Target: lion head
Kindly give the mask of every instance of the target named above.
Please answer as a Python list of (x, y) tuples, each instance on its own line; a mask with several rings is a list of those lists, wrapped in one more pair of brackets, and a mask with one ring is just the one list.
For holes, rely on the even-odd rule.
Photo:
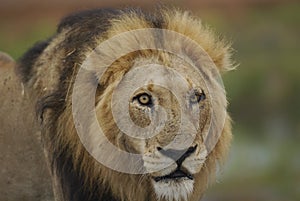
[[(51, 166), (55, 192), (57, 200), (105, 200), (140, 201), (144, 200), (175, 201), (195, 201), (201, 198), (209, 180), (215, 171), (216, 163), (224, 161), (231, 139), (231, 127), (230, 118), (226, 111), (226, 100), (225, 93), (216, 74), (220, 73), (231, 68), (230, 53), (230, 46), (218, 38), (197, 19), (186, 12), (175, 10), (162, 9), (154, 14), (147, 14), (138, 10), (115, 11), (111, 10), (97, 10), (84, 12), (68, 17), (62, 21), (55, 36), (24, 56), (19, 69), (26, 85), (37, 103), (46, 155)], [(28, 70), (28, 63), (32, 64)]]

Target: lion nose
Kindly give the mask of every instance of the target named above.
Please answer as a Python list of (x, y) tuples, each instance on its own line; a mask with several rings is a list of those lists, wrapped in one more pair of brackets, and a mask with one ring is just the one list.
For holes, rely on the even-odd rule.
[(192, 146), (187, 149), (178, 150), (174, 149), (168, 149), (164, 150), (163, 148), (159, 147), (157, 147), (157, 150), (162, 154), (172, 159), (176, 162), (178, 166), (182, 166), (181, 165), (185, 159), (191, 155), (193, 153), (194, 153), (197, 147), (197, 145), (193, 146)]

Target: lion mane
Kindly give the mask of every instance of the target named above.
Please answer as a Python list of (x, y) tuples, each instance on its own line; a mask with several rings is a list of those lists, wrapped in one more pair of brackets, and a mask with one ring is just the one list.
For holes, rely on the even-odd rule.
[[(35, 123), (41, 132), (41, 137), (47, 163), (51, 171), (55, 200), (60, 201), (109, 201), (155, 201), (156, 197), (147, 179), (142, 175), (133, 175), (114, 171), (97, 162), (86, 150), (80, 141), (76, 131), (72, 115), (72, 90), (77, 72), (89, 53), (101, 42), (118, 34), (133, 30), (148, 28), (155, 28), (171, 30), (179, 33), (191, 39), (200, 45), (212, 59), (220, 74), (232, 68), (231, 55), (231, 48), (229, 44), (215, 35), (210, 29), (205, 26), (196, 18), (187, 12), (180, 11), (176, 9), (160, 9), (152, 14), (136, 9), (115, 10), (105, 9), (100, 9), (80, 12), (67, 17), (61, 21), (55, 35), (45, 41), (38, 43), (26, 53), (17, 64), (17, 73), (21, 78), (25, 91), (30, 97), (37, 115)], [(201, 178), (201, 183), (194, 187), (193, 193), (189, 200), (195, 201), (201, 198), (216, 170), (216, 166), (218, 162), (222, 164), (226, 157), (232, 136), (231, 131), (231, 121), (229, 115), (227, 115), (223, 130), (217, 144), (209, 154), (202, 169), (196, 176)], [(151, 57), (151, 54), (160, 54), (160, 52), (146, 51), (131, 53), (117, 60), (99, 83), (94, 78), (93, 83), (98, 85), (96, 97), (107, 102), (112, 94), (107, 89), (114, 85), (129, 71), (133, 61), (137, 57)], [(103, 123), (104, 130), (108, 130), (108, 138), (112, 138), (117, 130), (111, 123), (112, 119), (111, 110), (107, 103), (100, 109), (107, 118), (107, 123)]]

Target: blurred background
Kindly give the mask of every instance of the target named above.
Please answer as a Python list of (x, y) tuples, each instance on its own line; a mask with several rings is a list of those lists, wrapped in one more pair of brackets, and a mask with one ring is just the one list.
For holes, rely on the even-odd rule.
[(137, 6), (149, 10), (154, 9), (159, 2), (166, 5), (170, 5), (190, 10), (219, 33), (232, 41), (235, 52), (234, 58), (240, 65), (236, 70), (224, 75), (224, 82), (228, 92), (228, 97), (230, 104), (229, 109), (234, 121), (234, 139), (228, 162), (224, 170), (219, 172), (217, 184), (213, 185), (205, 196), (204, 201), (300, 201), (300, 195), (300, 57), (300, 2), (287, 0), (191, 0), (159, 1), (147, 0), (143, 1), (91, 0), (82, 1), (76, 0), (61, 1), (57, 0), (48, 1), (28, 0), (0, 0), (0, 50), (8, 53), (17, 59), (31, 46), (37, 41), (45, 39), (53, 34), (60, 19), (68, 13), (84, 9), (99, 7), (108, 7), (121, 8), (125, 6)]

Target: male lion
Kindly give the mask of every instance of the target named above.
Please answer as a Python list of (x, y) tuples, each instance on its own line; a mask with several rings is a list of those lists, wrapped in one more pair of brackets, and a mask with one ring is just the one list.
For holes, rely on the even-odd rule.
[[(117, 10), (102, 9), (81, 12), (70, 16), (62, 20), (55, 35), (46, 41), (38, 43), (24, 55), (16, 65), (16, 76), (11, 69), (8, 76), (1, 78), (1, 92), (5, 94), (1, 99), (1, 137), (5, 136), (7, 144), (9, 135), (33, 142), (40, 135), (45, 156), (46, 164), (43, 158), (38, 161), (36, 157), (41, 157), (39, 146), (33, 143), (33, 163), (24, 165), (24, 169), (33, 168), (34, 173), (27, 173), (31, 178), (34, 189), (40, 183), (40, 195), (26, 197), (26, 189), (15, 193), (24, 195), (14, 199), (46, 200), (52, 195), (44, 192), (48, 190), (48, 174), (44, 167), (47, 164), (51, 175), (55, 201), (199, 201), (216, 169), (216, 163), (224, 160), (232, 137), (230, 118), (226, 111), (226, 97), (217, 74), (232, 68), (230, 46), (215, 36), (213, 32), (203, 26), (198, 19), (185, 12), (175, 10), (161, 9), (151, 14), (135, 9)], [(6, 200), (13, 200), (12, 195), (7, 195)], [(12, 81), (6, 82), (9, 76), (13, 77)], [(19, 132), (24, 130), (24, 137)], [(43, 167), (36, 173), (38, 167)]]

